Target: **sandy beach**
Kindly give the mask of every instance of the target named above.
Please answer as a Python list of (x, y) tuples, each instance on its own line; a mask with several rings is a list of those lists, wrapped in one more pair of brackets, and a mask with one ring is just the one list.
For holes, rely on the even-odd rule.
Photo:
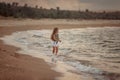
[[(52, 70), (51, 71), (51, 66), (46, 63), (45, 62), (44, 60), (32, 57), (32, 56), (24, 55), (16, 53), (16, 52), (20, 49), (12, 46), (6, 45), (0, 40), (0, 80), (53, 80), (57, 77), (61, 75), (60, 74)], [(0, 27), (0, 37), (2, 37), (6, 35), (9, 35), (14, 32), (22, 30), (29, 30), (29, 28), (28, 27), (24, 28), (25, 27), (18, 28), (14, 27), (9, 29), (6, 27)]]
[[(0, 41), (0, 80), (54, 80), (58, 77), (61, 77), (61, 73), (58, 72), (51, 69), (54, 65), (50, 65), (47, 63), (42, 59), (37, 58), (27, 55), (16, 53), (21, 49), (14, 46), (6, 45), (1, 39)], [(0, 22), (0, 37), (3, 37), (7, 35), (11, 35), (12, 33), (21, 31), (36, 30), (51, 29), (55, 27), (59, 27), (61, 29), (81, 28), (92, 27), (108, 27), (106, 26), (113, 27), (120, 27), (120, 21), (118, 20), (109, 20), (111, 21), (105, 20), (86, 20), (88, 21), (83, 20), (79, 21), (80, 20), (51, 20), (47, 19), (41, 20), (33, 20), (29, 19), (23, 20), (10, 19), (4, 20), (6, 19), (1, 19)], [(105, 73), (108, 77), (111, 77), (111, 74), (113, 77), (109, 80), (119, 80), (120, 78), (119, 74), (112, 74), (114, 73), (109, 74)], [(105, 67), (104, 65), (103, 68)], [(69, 79), (64, 79), (67, 80)], [(94, 79), (89, 79), (92, 80)], [(118, 71), (117, 73), (119, 73)]]

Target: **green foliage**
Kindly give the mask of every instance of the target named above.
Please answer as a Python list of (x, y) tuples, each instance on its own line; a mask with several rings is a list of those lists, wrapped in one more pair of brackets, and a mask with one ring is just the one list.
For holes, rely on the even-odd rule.
[(19, 4), (15, 2), (11, 3), (13, 4), (2, 2), (0, 4), (0, 15), (7, 17), (12, 16), (10, 17), (19, 18), (28, 18), (37, 19), (46, 18), (61, 19), (117, 19), (115, 20), (120, 19), (120, 13), (119, 11), (113, 12), (105, 12), (107, 11), (99, 12), (94, 12), (90, 11), (87, 9), (84, 11), (74, 11), (70, 10), (72, 11), (66, 10), (60, 10), (60, 7), (56, 7), (56, 9), (50, 8), (52, 9), (46, 9), (41, 7), (39, 8), (37, 4), (33, 9), (33, 7), (29, 7), (28, 4), (26, 4), (23, 6), (19, 6)]

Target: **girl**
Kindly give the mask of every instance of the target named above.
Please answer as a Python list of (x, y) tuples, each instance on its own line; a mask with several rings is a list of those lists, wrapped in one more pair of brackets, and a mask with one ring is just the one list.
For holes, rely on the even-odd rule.
[(54, 28), (53, 33), (52, 31), (51, 39), (53, 42), (53, 51), (52, 49), (53, 54), (57, 55), (58, 51), (58, 42), (61, 42), (60, 38), (59, 40), (58, 28)]

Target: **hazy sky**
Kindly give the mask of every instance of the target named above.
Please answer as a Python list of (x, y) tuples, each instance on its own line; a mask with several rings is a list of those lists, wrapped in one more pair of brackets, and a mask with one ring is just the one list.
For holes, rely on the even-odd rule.
[(34, 5), (42, 6), (48, 8), (52, 8), (50, 7), (54, 8), (58, 6), (62, 8), (60, 9), (67, 9), (72, 10), (70, 9), (75, 10), (81, 9), (82, 10), (87, 9), (100, 11), (103, 10), (110, 10), (108, 11), (115, 10), (120, 10), (120, 0), (0, 0), (1, 1), (11, 2), (14, 1), (18, 2), (23, 5), (25, 3), (29, 4), (27, 5), (36, 6)]

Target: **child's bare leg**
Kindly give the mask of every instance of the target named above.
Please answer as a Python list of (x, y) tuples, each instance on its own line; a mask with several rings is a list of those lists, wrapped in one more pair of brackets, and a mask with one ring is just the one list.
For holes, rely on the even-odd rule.
[(54, 55), (55, 51), (55, 47), (53, 47), (53, 51), (52, 51)]
[(56, 56), (58, 52), (58, 47), (56, 47)]

